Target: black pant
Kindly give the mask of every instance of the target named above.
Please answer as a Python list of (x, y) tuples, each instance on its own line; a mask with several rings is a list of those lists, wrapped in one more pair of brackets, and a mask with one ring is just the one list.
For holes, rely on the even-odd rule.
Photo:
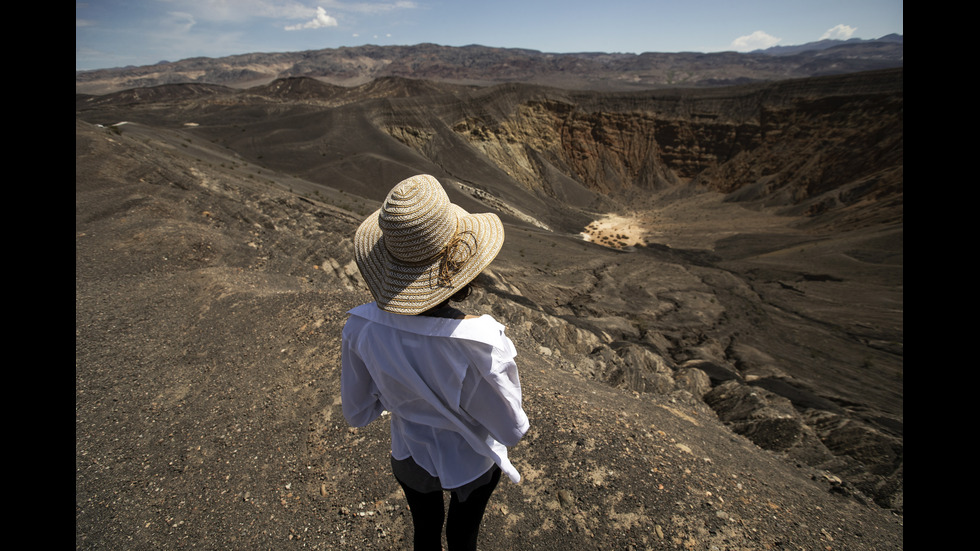
[(465, 502), (460, 502), (456, 493), (452, 492), (447, 520), (445, 513), (443, 491), (423, 493), (411, 489), (399, 480), (407, 499), (412, 514), (414, 530), (414, 551), (441, 551), (441, 536), (444, 519), (446, 523), (446, 534), (449, 551), (466, 550), (476, 550), (478, 532), (483, 518), (486, 506), (501, 476), (499, 467), (493, 466), (494, 471), (490, 482), (473, 490)]

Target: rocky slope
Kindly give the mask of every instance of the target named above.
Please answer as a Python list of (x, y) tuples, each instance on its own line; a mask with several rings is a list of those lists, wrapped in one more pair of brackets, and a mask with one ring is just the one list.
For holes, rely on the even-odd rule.
[[(130, 119), (171, 126), (196, 124), (201, 135), (275, 168), (302, 175), (318, 183), (337, 182), (334, 172), (350, 158), (371, 150), (382, 163), (396, 157), (395, 163), (451, 167), (462, 159), (479, 166), (479, 175), (453, 174), (460, 181), (478, 180), (497, 195), (509, 193), (515, 181), (533, 195), (579, 207), (594, 207), (638, 188), (645, 193), (688, 181), (767, 206), (794, 207), (793, 214), (814, 215), (860, 203), (865, 218), (867, 209), (881, 202), (894, 211), (890, 198), (901, 193), (902, 133), (902, 70), (701, 91), (686, 90), (604, 94), (565, 91), (552, 88), (506, 85), (488, 88), (466, 88), (402, 79), (386, 79), (349, 90), (326, 86), (311, 79), (289, 79), (240, 92), (228, 88), (187, 85), (132, 90), (103, 96), (77, 96), (76, 109), (89, 121), (109, 123)], [(360, 192), (355, 185), (345, 191)]]
[[(293, 545), (316, 548), (401, 548), (409, 525), (403, 502), (386, 476), (384, 423), (353, 432), (344, 426), (337, 400), (337, 340), (347, 307), (368, 300), (351, 261), (349, 236), (395, 181), (414, 172), (433, 172), (466, 209), (498, 211), (507, 223), (507, 245), (469, 308), (498, 316), (518, 344), (532, 431), (514, 453), (526, 483), (505, 487), (488, 518), (485, 537), (492, 547), (657, 548), (812, 548), (871, 549), (901, 547), (903, 492), (901, 71), (700, 92), (597, 94), (518, 86), (472, 89), (389, 79), (342, 94), (301, 78), (246, 91), (181, 86), (76, 100), (76, 545), (91, 548), (161, 543), (178, 548), (203, 539), (240, 547)], [(611, 210), (643, 228), (640, 245), (583, 242), (578, 232)]]

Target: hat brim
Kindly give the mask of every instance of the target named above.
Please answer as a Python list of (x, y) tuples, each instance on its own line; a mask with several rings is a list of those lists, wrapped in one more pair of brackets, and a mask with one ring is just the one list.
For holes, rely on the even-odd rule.
[(359, 227), (355, 234), (354, 247), (355, 259), (362, 275), (378, 305), (383, 310), (399, 314), (412, 315), (420, 313), (440, 304), (471, 281), (490, 264), (500, 251), (504, 240), (504, 232), (502, 223), (497, 215), (492, 213), (470, 214), (463, 209), (453, 204), (458, 220), (457, 235), (461, 240), (461, 249), (467, 251), (464, 261), (457, 265), (448, 278), (442, 277), (443, 256), (419, 263), (406, 264), (395, 258), (387, 251), (379, 222), (380, 209), (367, 218)]

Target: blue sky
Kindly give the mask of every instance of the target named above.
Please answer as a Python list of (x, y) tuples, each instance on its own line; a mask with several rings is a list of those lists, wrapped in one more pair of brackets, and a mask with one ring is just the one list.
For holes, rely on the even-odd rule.
[(173, 61), (200, 56), (213, 57), (256, 52), (288, 52), (369, 44), (404, 45), (428, 42), (451, 46), (477, 44), (496, 47), (525, 48), (555, 53), (596, 51), (613, 52), (747, 51), (777, 45), (795, 45), (827, 38), (876, 38), (892, 33), (903, 34), (903, 0), (395, 0), (93, 0), (76, 2), (76, 70), (152, 64), (162, 60)]

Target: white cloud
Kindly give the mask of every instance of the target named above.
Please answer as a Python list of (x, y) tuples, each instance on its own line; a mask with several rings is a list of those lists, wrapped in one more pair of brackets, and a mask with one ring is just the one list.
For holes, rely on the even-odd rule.
[(245, 21), (254, 18), (279, 18), (300, 19), (309, 17), (310, 7), (296, 0), (160, 0), (166, 5), (171, 6), (171, 9), (191, 13), (199, 20), (225, 23)]
[(289, 31), (305, 29), (316, 29), (328, 27), (335, 27), (339, 25), (337, 19), (327, 14), (325, 10), (321, 7), (317, 7), (315, 17), (311, 20), (301, 24), (285, 26), (285, 30)]
[(322, 4), (334, 10), (346, 12), (369, 14), (377, 14), (402, 9), (415, 9), (419, 7), (415, 1), (400, 0), (385, 2), (350, 2), (335, 0), (322, 0)]
[(274, 19), (300, 22), (283, 27), (289, 31), (335, 27), (340, 25), (337, 18), (352, 15), (375, 15), (420, 8), (415, 1), (406, 0), (226, 0), (158, 0), (174, 11), (179, 11), (191, 15), (199, 21), (204, 21), (224, 24), (259, 19)]
[(820, 38), (821, 40), (826, 39), (834, 39), (845, 40), (850, 39), (857, 29), (843, 24), (839, 24), (825, 32)]
[(739, 51), (749, 51), (768, 48), (774, 46), (781, 41), (781, 38), (774, 37), (762, 31), (756, 31), (751, 34), (739, 37), (734, 40), (731, 45), (732, 49)]
[(169, 12), (166, 17), (161, 19), (161, 27), (167, 29), (171, 32), (182, 34), (188, 33), (196, 24), (196, 20), (193, 14), (185, 12)]

